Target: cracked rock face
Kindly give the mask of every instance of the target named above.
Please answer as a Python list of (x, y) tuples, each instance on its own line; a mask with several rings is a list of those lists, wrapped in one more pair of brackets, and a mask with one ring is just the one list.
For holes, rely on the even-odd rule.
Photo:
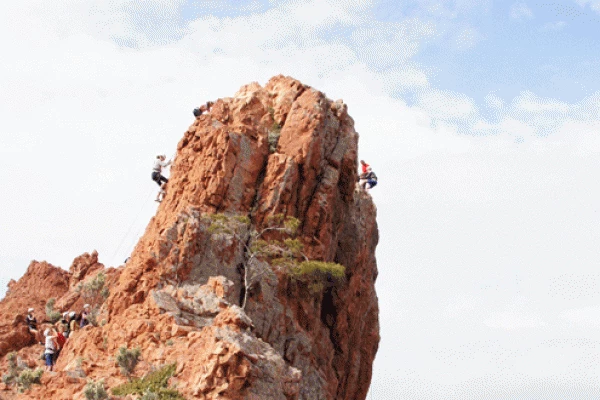
[[(124, 268), (113, 270), (109, 297), (99, 311), (100, 327), (88, 327), (72, 336), (59, 358), (55, 375), (42, 387), (35, 387), (22, 398), (68, 398), (80, 396), (86, 379), (102, 379), (109, 388), (124, 382), (113, 356), (120, 346), (141, 348), (142, 360), (135, 373), (139, 376), (154, 367), (177, 362), (177, 374), (170, 380), (187, 399), (365, 399), (370, 384), (372, 365), (379, 341), (378, 308), (374, 285), (377, 274), (375, 251), (378, 239), (375, 207), (367, 193), (356, 191), (358, 134), (343, 102), (328, 100), (325, 95), (291, 78), (277, 75), (263, 87), (255, 83), (244, 86), (231, 98), (217, 99), (210, 113), (198, 117), (180, 139), (165, 197)], [(345, 265), (345, 279), (338, 281), (326, 280), (317, 293), (265, 260), (248, 259), (248, 244), (252, 233), (266, 227), (270, 217), (280, 214), (299, 219), (298, 237), (308, 258)], [(77, 258), (70, 273), (64, 277), (64, 304), (75, 300), (74, 284), (99, 270), (97, 254)], [(214, 230), (215, 222), (222, 214), (229, 218), (229, 229)], [(25, 358), (28, 347), (20, 351)]]

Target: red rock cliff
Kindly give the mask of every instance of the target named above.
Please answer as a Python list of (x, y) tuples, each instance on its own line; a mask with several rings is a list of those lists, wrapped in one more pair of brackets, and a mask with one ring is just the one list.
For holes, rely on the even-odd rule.
[[(330, 101), (324, 94), (288, 77), (276, 76), (263, 87), (256, 83), (244, 86), (231, 98), (217, 99), (210, 113), (200, 116), (182, 137), (172, 167), (166, 195), (127, 264), (114, 284), (98, 318), (101, 326), (89, 327), (72, 337), (58, 360), (56, 376), (22, 396), (34, 398), (69, 398), (81, 392), (86, 381), (73, 376), (74, 369), (83, 370), (88, 379), (104, 378), (110, 388), (124, 381), (113, 358), (119, 346), (141, 347), (143, 360), (138, 375), (154, 366), (177, 362), (178, 368), (172, 380), (186, 398), (219, 399), (364, 399), (369, 387), (373, 362), (379, 341), (378, 308), (374, 285), (377, 274), (375, 248), (378, 240), (375, 205), (364, 191), (354, 191), (357, 178), (357, 134), (343, 101)], [(263, 259), (249, 259), (248, 245), (253, 233), (267, 227), (271, 217), (281, 214), (299, 219), (298, 237), (308, 258), (345, 265), (345, 280), (324, 280), (317, 291), (292, 278), (286, 270)], [(232, 229), (215, 232), (213, 215), (227, 217)], [(75, 279), (76, 270), (64, 282)], [(269, 240), (280, 239), (275, 233)]]

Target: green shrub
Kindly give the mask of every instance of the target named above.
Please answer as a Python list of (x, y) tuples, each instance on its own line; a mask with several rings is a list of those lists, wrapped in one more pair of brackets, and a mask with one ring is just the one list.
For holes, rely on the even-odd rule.
[(86, 400), (104, 400), (109, 398), (107, 391), (105, 390), (103, 380), (97, 381), (99, 382), (89, 381), (84, 389), (84, 393)]
[(331, 262), (313, 261), (305, 261), (294, 266), (290, 270), (290, 274), (296, 279), (307, 284), (309, 291), (314, 294), (317, 294), (322, 292), (325, 286), (325, 282), (327, 279), (331, 279), (335, 281), (339, 281), (345, 278), (345, 268), (343, 265)]
[(137, 348), (130, 350), (126, 347), (120, 347), (118, 352), (116, 356), (116, 360), (121, 369), (122, 374), (128, 377), (130, 377), (135, 368), (139, 362), (141, 353), (141, 349)]
[(310, 275), (319, 275), (326, 276), (331, 275), (333, 278), (340, 279), (345, 277), (345, 268), (343, 265), (331, 262), (316, 261), (312, 260), (313, 261), (305, 261), (297, 265), (292, 271), (293, 274), (299, 277)]
[(46, 315), (48, 320), (53, 324), (60, 320), (62, 316), (60, 312), (54, 310), (55, 300), (56, 302), (55, 298), (50, 298), (47, 302), (45, 306)]
[(141, 400), (160, 400), (159, 395), (149, 390), (147, 390), (140, 399)]
[(100, 271), (91, 281), (85, 282), (81, 288), (82, 294), (83, 299), (87, 302), (102, 302), (101, 298), (105, 298), (108, 296), (108, 292), (105, 288), (106, 275)]
[(247, 225), (250, 224), (251, 221), (249, 217), (245, 215), (241, 215), (233, 217), (239, 222)]
[(142, 399), (151, 400), (151, 399), (170, 400), (184, 400), (184, 397), (176, 390), (168, 388), (168, 380), (174, 375), (176, 368), (176, 364), (170, 364), (156, 371), (151, 372), (142, 378), (135, 379), (127, 383), (112, 389), (113, 395), (121, 396), (132, 395), (138, 395), (143, 396)]
[(6, 374), (2, 376), (2, 382), (8, 385), (14, 382), (19, 375), (23, 368), (19, 368), (18, 361), (17, 353), (13, 351), (13, 352), (8, 353), (6, 357), (8, 366)]
[(276, 152), (277, 150), (278, 143), (280, 136), (281, 127), (277, 124), (275, 122), (272, 128), (268, 133), (268, 138), (267, 136), (269, 147), (269, 152), (272, 154)]
[(33, 384), (41, 384), (41, 377), (43, 373), (43, 370), (39, 368), (35, 370), (32, 370), (27, 368), (27, 369), (22, 370), (16, 380), (20, 391), (28, 390)]
[(12, 371), (16, 371), (18, 368), (18, 357), (16, 351), (11, 351), (13, 352), (8, 353), (6, 357), (8, 364), (9, 371), (14, 370)]

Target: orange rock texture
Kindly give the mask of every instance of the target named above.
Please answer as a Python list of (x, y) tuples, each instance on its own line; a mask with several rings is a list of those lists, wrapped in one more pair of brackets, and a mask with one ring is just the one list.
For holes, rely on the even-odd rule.
[[(186, 399), (366, 399), (379, 338), (378, 307), (374, 285), (377, 274), (375, 251), (378, 239), (375, 207), (369, 195), (356, 189), (358, 133), (343, 101), (331, 101), (322, 93), (286, 76), (275, 76), (263, 87), (256, 83), (243, 86), (233, 97), (216, 100), (211, 112), (198, 117), (179, 141), (165, 197), (125, 266), (118, 269), (104, 269), (95, 253), (78, 256), (68, 273), (44, 263), (33, 263), (21, 281), (11, 284), (9, 292), (0, 305), (1, 316), (0, 335), (12, 331), (15, 313), (31, 305), (42, 310), (47, 298), (55, 297), (58, 310), (77, 309), (82, 306), (81, 285), (103, 271), (110, 293), (99, 309), (98, 326), (89, 326), (73, 334), (59, 356), (54, 372), (44, 374), (41, 384), (19, 394), (13, 386), (0, 387), (0, 399), (82, 399), (86, 381), (102, 379), (108, 389), (126, 382), (114, 358), (120, 346), (141, 349), (141, 362), (133, 373), (136, 377), (163, 365), (177, 363), (176, 373), (169, 381)], [(298, 237), (308, 258), (345, 265), (345, 280), (325, 279), (317, 292), (268, 259), (250, 259), (248, 245), (253, 233), (265, 229), (272, 216), (281, 214), (299, 219)], [(6, 346), (5, 352), (18, 350), (19, 359), (34, 366), (42, 349), (30, 339)], [(232, 229), (214, 230), (216, 215), (224, 218)], [(281, 239), (275, 231), (267, 240)]]

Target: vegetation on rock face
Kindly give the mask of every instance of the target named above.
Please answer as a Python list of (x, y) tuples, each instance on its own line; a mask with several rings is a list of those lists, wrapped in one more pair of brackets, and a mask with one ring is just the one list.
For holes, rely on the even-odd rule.
[(174, 374), (176, 370), (176, 364), (171, 364), (148, 374), (142, 378), (135, 379), (127, 383), (112, 389), (112, 393), (117, 396), (136, 395), (142, 396), (141, 399), (148, 400), (158, 399), (159, 400), (184, 400), (184, 397), (178, 391), (168, 387), (168, 381)]
[(2, 382), (8, 385), (14, 382), (23, 368), (18, 365), (18, 360), (17, 353), (13, 351), (7, 354), (6, 358), (8, 363), (8, 369), (6, 374), (2, 376)]
[(16, 382), (18, 386), (20, 391), (22, 392), (29, 389), (33, 384), (41, 384), (41, 377), (43, 373), (43, 369), (39, 368), (35, 370), (33, 370), (26, 368), (21, 371), (19, 375), (16, 379)]
[(109, 398), (108, 394), (104, 387), (104, 382), (101, 380), (97, 382), (92, 381), (88, 382), (84, 390), (84, 393), (86, 400), (104, 400)]
[(16, 352), (11, 352), (6, 355), (8, 365), (8, 369), (6, 374), (2, 376), (2, 382), (7, 385), (14, 384), (15, 382), (21, 392), (29, 389), (32, 384), (40, 384), (43, 371), (42, 369), (33, 370), (21, 365)]
[(120, 347), (116, 357), (117, 364), (120, 366), (122, 374), (128, 377), (130, 377), (138, 363), (140, 359), (141, 351), (139, 348), (129, 349), (126, 347)]
[(108, 297), (109, 295), (109, 291), (107, 287), (105, 287), (106, 275), (101, 272), (96, 275), (92, 280), (83, 284), (80, 288), (82, 298), (85, 302), (90, 304), (91, 306), (90, 312), (88, 316), (88, 319), (93, 326), (98, 326), (97, 317), (101, 306)]
[(57, 322), (57, 321), (61, 319), (61, 313), (57, 311), (54, 310), (55, 300), (56, 302), (55, 298), (50, 298), (47, 302), (45, 306), (46, 315), (48, 320), (53, 324)]
[[(321, 293), (325, 286), (326, 282), (336, 282), (345, 278), (345, 267), (337, 263), (313, 260), (309, 260), (303, 252), (303, 243), (296, 237), (300, 222), (297, 218), (281, 214), (277, 214), (267, 218), (265, 227), (260, 231), (251, 231), (249, 240), (245, 246), (246, 253), (244, 279), (245, 292), (242, 308), (246, 305), (248, 294), (259, 277), (269, 271), (256, 265), (251, 265), (252, 260), (268, 261), (274, 267), (282, 269), (295, 280), (306, 284), (312, 294)], [(239, 234), (239, 224), (250, 225), (250, 219), (246, 216), (228, 216), (224, 214), (211, 214), (210, 218), (211, 222), (208, 232), (212, 234), (229, 234), (237, 236), (243, 242)], [(276, 232), (283, 236), (282, 240), (265, 238), (269, 232)]]

